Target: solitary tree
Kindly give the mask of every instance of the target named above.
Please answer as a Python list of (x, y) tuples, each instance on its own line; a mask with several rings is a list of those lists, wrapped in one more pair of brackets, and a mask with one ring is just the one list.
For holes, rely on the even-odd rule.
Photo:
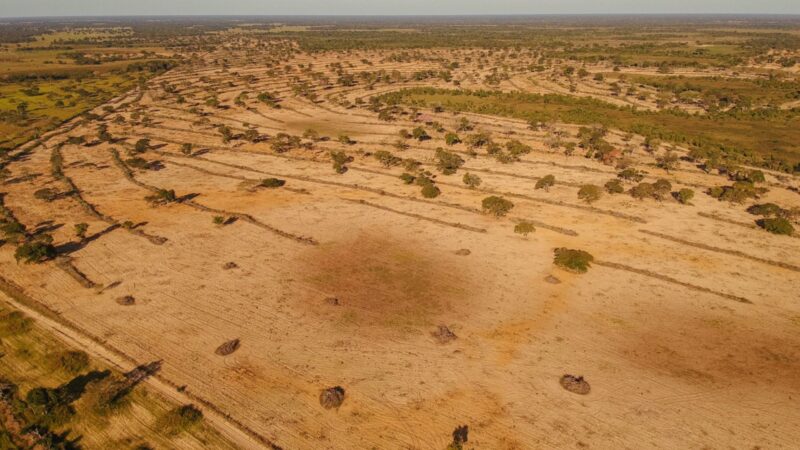
[(518, 234), (522, 234), (525, 238), (530, 233), (534, 232), (535, 228), (533, 224), (529, 222), (525, 221), (521, 221), (514, 227), (514, 232)]
[(543, 189), (548, 192), (550, 187), (554, 186), (555, 182), (555, 178), (552, 174), (548, 174), (538, 180), (535, 185), (535, 189)]
[(482, 208), (484, 212), (491, 214), (497, 217), (501, 217), (506, 215), (514, 206), (513, 203), (501, 197), (497, 196), (490, 196), (482, 199)]
[(473, 189), (476, 188), (480, 185), (482, 181), (479, 176), (473, 174), (467, 173), (463, 176), (462, 180), (464, 184)]
[(581, 186), (578, 192), (578, 198), (590, 204), (598, 200), (602, 195), (602, 190), (598, 186), (590, 184), (586, 184)]

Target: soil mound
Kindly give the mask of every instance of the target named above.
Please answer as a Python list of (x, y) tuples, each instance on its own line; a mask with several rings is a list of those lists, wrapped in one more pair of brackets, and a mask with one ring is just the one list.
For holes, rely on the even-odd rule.
[(441, 344), (446, 344), (458, 338), (447, 326), (443, 325), (439, 325), (436, 330), (432, 333), (433, 337)]
[(556, 277), (552, 275), (548, 275), (545, 279), (546, 282), (552, 284), (560, 284), (561, 282), (561, 280)]
[(123, 296), (116, 299), (116, 303), (120, 305), (126, 306), (130, 306), (135, 304), (135, 299), (134, 297), (130, 295), (125, 295), (127, 296)]
[(319, 399), (320, 405), (327, 409), (337, 408), (341, 406), (345, 398), (345, 389), (339, 386), (329, 388), (325, 389), (320, 393)]
[(575, 376), (566, 374), (561, 377), (560, 382), (561, 386), (566, 390), (576, 394), (583, 395), (587, 395), (591, 389), (589, 383), (581, 376)]
[(240, 341), (238, 338), (224, 343), (218, 347), (215, 351), (216, 355), (225, 356), (231, 354), (240, 348)]

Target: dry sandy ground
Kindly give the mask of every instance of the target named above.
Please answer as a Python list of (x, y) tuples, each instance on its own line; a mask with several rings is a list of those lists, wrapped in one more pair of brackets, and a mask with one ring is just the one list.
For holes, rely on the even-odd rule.
[[(440, 134), (401, 153), (391, 147), (399, 129), (414, 127), (407, 119), (387, 124), (365, 109), (343, 109), (326, 100), (318, 105), (291, 95), (286, 73), (267, 78), (264, 67), (231, 58), (233, 68), (177, 69), (116, 103), (127, 124), (108, 124), (112, 135), (128, 141), (90, 146), (63, 145), (64, 172), (96, 210), (118, 222), (131, 221), (148, 235), (167, 238), (163, 244), (118, 227), (69, 252), (73, 265), (96, 287), (85, 287), (53, 262), (36, 265), (16, 264), (9, 244), (0, 249), (0, 270), (44, 305), (139, 362), (164, 360), (161, 377), (228, 416), (238, 429), (284, 449), (319, 448), (444, 449), (455, 426), (469, 425), (468, 449), (519, 449), (550, 447), (634, 448), (794, 448), (800, 438), (800, 303), (800, 240), (757, 230), (744, 206), (721, 203), (701, 193), (702, 187), (728, 183), (722, 177), (705, 174), (686, 163), (670, 174), (650, 166), (653, 158), (637, 149), (636, 164), (680, 187), (691, 186), (698, 192), (692, 206), (607, 195), (590, 208), (575, 197), (578, 184), (602, 184), (615, 176), (615, 169), (592, 160), (550, 152), (543, 144), (547, 133), (529, 130), (523, 122), (469, 115), (478, 128), (491, 131), (499, 141), (510, 135), (532, 145), (536, 151), (507, 166), (483, 155), (469, 159), (455, 176), (438, 175), (441, 197), (424, 200), (417, 187), (401, 184), (399, 167), (386, 168), (359, 152), (387, 149), (433, 168), (433, 149), (444, 145)], [(36, 188), (65, 186), (50, 175), (50, 151), (68, 135), (95, 136), (97, 123), (91, 121), (35, 147), (11, 166), (13, 177), (35, 174), (30, 180), (5, 184), (5, 204), (27, 227), (50, 226), (57, 245), (74, 241), (73, 224), (88, 222), (90, 235), (108, 227), (69, 196), (48, 204), (32, 197)], [(298, 135), (311, 126), (333, 140), (276, 155), (267, 143), (221, 142), (214, 124), (243, 129), (246, 122), (270, 137), (282, 131)], [(162, 170), (135, 171), (129, 180), (112, 156), (111, 148), (123, 153), (144, 136), (158, 149), (142, 156), (162, 161)], [(589, 250), (599, 260), (585, 275), (568, 274), (551, 263), (556, 246)], [(787, 207), (800, 205), (796, 180), (767, 176), (774, 185), (764, 199)], [(499, 191), (516, 204), (508, 217), (497, 219), (478, 212), (483, 198)], [(231, 101), (241, 90), (278, 92), (285, 100), (275, 111), (251, 99), (243, 109)], [(144, 200), (150, 186), (175, 190), (178, 195), (197, 194), (191, 201), (154, 207)], [(313, 61), (317, 70), (334, 61), (352, 61), (351, 71), (376, 70), (359, 62), (365, 55), (297, 56), (294, 64)], [(563, 374), (585, 375), (592, 391), (583, 397), (564, 390), (558, 382)], [(318, 400), (321, 389), (339, 385), (347, 395), (339, 409), (323, 410)], [(347, 174), (335, 174), (327, 154), (344, 148), (356, 157)], [(541, 224), (527, 239), (513, 233), (514, 222), (523, 219)], [(272, 176), (288, 181), (282, 189), (250, 189), (255, 181)], [(431, 335), (438, 325), (447, 325), (459, 338), (442, 345)], [(206, 87), (213, 85), (226, 109), (205, 108)], [(559, 183), (548, 192), (533, 189), (536, 178), (553, 173)], [(214, 354), (217, 346), (238, 337), (242, 348), (227, 357)], [(187, 101), (181, 105), (158, 86), (161, 80), (177, 85)], [(467, 170), (484, 179), (479, 190), (465, 189), (460, 179)], [(214, 225), (213, 215), (247, 214), (227, 226)], [(179, 150), (185, 141), (206, 152), (187, 158)], [(409, 72), (424, 63), (386, 63), (382, 66)], [(458, 117), (442, 112), (435, 118), (451, 130)], [(138, 108), (153, 120), (148, 126), (129, 119)], [(249, 73), (262, 77), (249, 90), (239, 78)], [(340, 90), (351, 98), (373, 94), (357, 87)], [(358, 142), (346, 148), (335, 139), (341, 131)], [(211, 114), (203, 125), (189, 109), (194, 106)], [(115, 298), (134, 295), (136, 304), (122, 307)], [(374, 92), (399, 88), (380, 84)]]

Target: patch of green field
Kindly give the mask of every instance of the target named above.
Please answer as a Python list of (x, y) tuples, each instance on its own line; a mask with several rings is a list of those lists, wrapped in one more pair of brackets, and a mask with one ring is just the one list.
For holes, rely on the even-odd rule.
[(552, 94), (548, 95), (422, 88), (413, 88), (380, 96), (381, 100), (389, 104), (403, 104), (424, 107), (441, 106), (450, 111), (463, 111), (525, 119), (533, 122), (556, 121), (585, 125), (598, 124), (703, 150), (708, 154), (716, 152), (737, 162), (753, 164), (787, 172), (800, 171), (800, 149), (796, 146), (800, 139), (800, 110), (765, 109), (749, 111), (734, 111), (705, 115), (695, 115), (673, 110), (655, 112), (638, 111), (631, 107), (620, 107), (595, 99)]
[[(0, 378), (17, 386), (20, 398), (25, 400), (31, 390), (42, 387), (56, 389), (68, 397), (78, 397), (69, 403), (74, 413), (65, 415), (62, 408), (43, 413), (55, 417), (67, 418), (65, 422), (52, 424), (48, 428), (68, 441), (77, 440), (74, 447), (62, 447), (81, 449), (132, 448), (146, 444), (154, 448), (175, 448), (177, 443), (195, 442), (194, 448), (212, 448), (229, 449), (234, 448), (216, 432), (201, 424), (178, 435), (162, 432), (155, 426), (161, 418), (167, 416), (173, 405), (166, 400), (141, 386), (136, 387), (127, 395), (126, 406), (104, 414), (99, 414), (86, 398), (91, 398), (92, 384), (107, 377), (122, 375), (100, 362), (91, 358), (79, 360), (79, 364), (64, 364), (66, 352), (78, 350), (68, 347), (30, 319), (20, 315), (0, 298), (0, 333), (3, 355), (0, 359)], [(31, 415), (29, 410), (20, 409), (22, 405), (17, 404), (18, 421), (42, 416)], [(6, 430), (0, 422), (0, 448)]]
[(753, 105), (764, 106), (771, 105), (778, 106), (783, 103), (800, 99), (800, 80), (792, 79), (760, 78), (751, 79), (739, 78), (711, 77), (662, 76), (652, 75), (620, 75), (616, 73), (607, 73), (606, 78), (610, 80), (623, 78), (629, 82), (654, 88), (660, 91), (667, 91), (677, 95), (687, 92), (695, 92), (699, 95), (708, 97), (712, 96), (718, 99), (724, 99), (732, 105), (749, 106)]

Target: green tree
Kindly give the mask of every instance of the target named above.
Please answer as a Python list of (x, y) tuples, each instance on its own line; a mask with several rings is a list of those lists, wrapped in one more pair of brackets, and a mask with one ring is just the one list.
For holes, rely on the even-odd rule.
[(479, 176), (469, 173), (465, 173), (462, 179), (463, 183), (472, 189), (476, 188), (480, 185), (482, 181)]
[(555, 178), (553, 174), (548, 174), (538, 180), (535, 185), (535, 190), (543, 189), (548, 192), (550, 187), (554, 186), (555, 182)]
[(506, 215), (515, 205), (510, 201), (498, 196), (490, 196), (482, 199), (482, 208), (484, 212), (494, 215), (496, 217), (501, 217)]
[(529, 233), (535, 232), (535, 226), (531, 223), (526, 221), (522, 221), (515, 225), (514, 232), (518, 234), (522, 234), (526, 238)]
[(590, 184), (585, 184), (580, 187), (578, 193), (578, 198), (590, 204), (598, 200), (602, 195), (602, 190), (598, 186)]
[(593, 256), (587, 252), (581, 250), (569, 249), (561, 247), (554, 250), (554, 264), (569, 271), (577, 273), (586, 273), (594, 260)]
[(88, 224), (84, 223), (77, 223), (79, 224), (75, 224), (74, 229), (76, 237), (83, 239), (86, 237), (86, 233), (88, 229)]

